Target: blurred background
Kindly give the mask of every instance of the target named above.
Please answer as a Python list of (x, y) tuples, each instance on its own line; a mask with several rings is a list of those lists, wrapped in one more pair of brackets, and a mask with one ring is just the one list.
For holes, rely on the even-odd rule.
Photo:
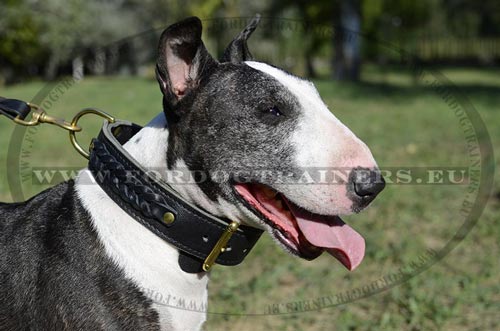
[[(341, 80), (361, 80), (362, 63), (395, 64), (399, 60), (397, 56), (389, 56), (380, 50), (381, 45), (372, 41), (381, 40), (411, 53), (420, 63), (493, 66), (500, 60), (500, 5), (498, 1), (448, 0), (398, 1), (394, 0), (352, 1), (290, 1), (286, 0), (256, 1), (217, 0), (176, 2), (169, 0), (65, 0), (4, 0), (0, 5), (0, 85), (25, 81), (31, 78), (49, 79), (82, 71), (87, 75), (142, 74), (155, 57), (156, 36), (148, 32), (158, 30), (170, 23), (187, 16), (194, 15), (207, 19), (248, 17), (260, 12), (265, 18), (292, 18), (301, 21), (287, 32), (286, 41), (272, 43), (273, 52), (287, 52), (285, 66), (291, 71), (300, 72), (310, 77), (330, 77)], [(207, 35), (213, 44), (215, 53), (220, 53), (235, 29), (221, 24)], [(337, 33), (312, 33), (317, 26), (335, 28)], [(362, 34), (364, 43), (358, 38), (344, 38), (349, 31)], [(274, 22), (275, 26), (281, 24), (284, 30), (287, 21)], [(142, 32), (146, 35), (142, 38), (129, 38)], [(242, 25), (241, 20), (232, 23)], [(272, 39), (270, 31), (266, 39)], [(295, 47), (289, 47), (290, 40)]]
[[(161, 94), (153, 74), (158, 38), (165, 27), (187, 16), (195, 15), (201, 18), (204, 26), (203, 39), (214, 57), (221, 55), (225, 47), (256, 13), (262, 14), (261, 24), (248, 43), (256, 60), (267, 62), (313, 80), (325, 102), (335, 115), (367, 143), (381, 167), (472, 167), (469, 141), (454, 110), (455, 105), (467, 108), (471, 122), (485, 122), (493, 143), (496, 166), (500, 165), (500, 2), (493, 0), (424, 0), (302, 1), (268, 0), (245, 1), (217, 0), (176, 2), (168, 0), (3, 0), (0, 4), (0, 96), (34, 101), (55, 116), (71, 118), (79, 109), (90, 106), (100, 108), (118, 117), (144, 125), (161, 110)], [(367, 239), (366, 258), (356, 271), (349, 273), (327, 255), (310, 262), (288, 256), (265, 235), (242, 265), (232, 268), (218, 266), (213, 269), (209, 292), (209, 315), (206, 330), (430, 330), (500, 330), (500, 284), (498, 280), (500, 248), (500, 180), (489, 178), (493, 191), (480, 218), (468, 223), (462, 209), (466, 198), (478, 193), (466, 181), (457, 185), (389, 185), (368, 210), (345, 219)], [(46, 126), (25, 130), (0, 117), (0, 201), (23, 200), (65, 178), (56, 174), (50, 184), (34, 180), (33, 169), (42, 167), (72, 169), (85, 168), (86, 160), (78, 156), (67, 141), (67, 134)], [(410, 269), (413, 278), (366, 298), (319, 310), (298, 308), (361, 289), (387, 276)], [(82, 123), (85, 129), (79, 140), (85, 142), (98, 132), (100, 121), (85, 119)], [(445, 252), (453, 248), (443, 259), (426, 259), (426, 252)], [(487, 145), (490, 137), (484, 132), (477, 135), (477, 144)], [(268, 315), (277, 309), (283, 315)]]

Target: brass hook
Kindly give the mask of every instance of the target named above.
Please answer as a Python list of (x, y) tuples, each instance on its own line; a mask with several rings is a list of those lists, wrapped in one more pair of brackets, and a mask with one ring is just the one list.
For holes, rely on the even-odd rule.
[(67, 122), (63, 119), (53, 117), (49, 115), (41, 108), (37, 104), (27, 103), (32, 110), (31, 120), (27, 121), (22, 119), (18, 117), (14, 118), (13, 121), (18, 124), (25, 126), (35, 126), (40, 124), (45, 123), (57, 126), (71, 132), (79, 132), (83, 129), (77, 126)]
[(25, 120), (18, 116), (12, 119), (17, 124), (25, 126), (35, 126), (44, 123), (54, 125), (69, 131), (69, 135), (70, 141), (79, 154), (80, 154), (89, 160), (90, 154), (77, 142), (76, 133), (82, 131), (82, 128), (78, 126), (78, 122), (84, 115), (93, 114), (99, 116), (111, 123), (115, 123), (115, 118), (103, 111), (93, 108), (86, 108), (77, 113), (70, 123), (67, 122), (63, 119), (50, 116), (42, 108), (35, 104), (27, 103), (31, 110), (31, 120)]

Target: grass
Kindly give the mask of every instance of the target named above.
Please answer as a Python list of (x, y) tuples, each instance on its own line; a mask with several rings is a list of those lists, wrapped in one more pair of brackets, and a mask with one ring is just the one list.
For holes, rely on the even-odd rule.
[[(440, 250), (456, 232), (463, 222), (459, 209), (467, 189), (467, 185), (389, 185), (368, 211), (346, 218), (367, 240), (367, 257), (355, 272), (350, 273), (326, 255), (312, 262), (303, 261), (283, 253), (266, 235), (242, 265), (234, 268), (214, 267), (210, 287), (209, 311), (221, 314), (210, 314), (206, 329), (213, 330), (470, 330), (500, 329), (500, 323), (496, 315), (500, 307), (500, 286), (497, 280), (500, 233), (498, 225), (500, 181), (494, 181), (494, 193), (480, 220), (468, 235), (451, 253), (427, 270), (400, 285), (376, 295), (332, 308), (275, 316), (253, 316), (278, 305), (281, 312), (319, 298), (334, 298), (344, 292), (361, 288), (386, 275), (398, 272), (399, 268), (408, 268), (428, 249)], [(469, 166), (466, 146), (456, 118), (447, 105), (428, 85), (415, 83), (406, 71), (370, 67), (364, 72), (362, 84), (337, 83), (325, 80), (316, 82), (321, 95), (334, 113), (369, 145), (380, 166)], [(144, 124), (160, 110), (160, 93), (154, 80), (135, 78), (91, 78), (79, 83), (61, 96), (49, 112), (68, 118), (81, 107), (92, 106), (100, 108), (122, 118)], [(486, 122), (495, 148), (496, 165), (500, 165), (500, 111), (500, 87), (499, 70), (460, 69), (446, 68), (441, 71), (459, 86)], [(85, 166), (85, 161), (70, 146), (64, 132), (41, 127), (34, 135), (34, 147), (24, 159), (31, 166)], [(19, 164), (8, 164), (7, 145), (11, 141), (13, 124), (0, 118), (0, 162), (4, 174), (12, 175)], [(29, 100), (44, 87), (44, 83), (34, 82), (2, 89), (1, 95)], [(81, 141), (87, 141), (98, 129), (100, 121), (92, 119), (82, 123), (89, 134), (80, 136)], [(0, 198), (6, 202), (12, 199), (5, 175), (0, 178)], [(28, 180), (21, 184), (26, 198), (44, 188)], [(28, 146), (25, 139), (21, 146)]]

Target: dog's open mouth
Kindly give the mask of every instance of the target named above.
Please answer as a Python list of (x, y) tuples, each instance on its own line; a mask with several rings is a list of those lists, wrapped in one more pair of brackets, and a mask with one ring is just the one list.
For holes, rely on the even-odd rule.
[(249, 206), (256, 210), (273, 229), (272, 234), (293, 253), (303, 258), (311, 260), (319, 256), (325, 250), (337, 259), (349, 270), (355, 269), (361, 262), (364, 256), (365, 248), (365, 242), (362, 236), (346, 224), (337, 215), (329, 216), (319, 215), (307, 211), (297, 206), (280, 193), (265, 185), (252, 183), (248, 184), (235, 184), (235, 190)]

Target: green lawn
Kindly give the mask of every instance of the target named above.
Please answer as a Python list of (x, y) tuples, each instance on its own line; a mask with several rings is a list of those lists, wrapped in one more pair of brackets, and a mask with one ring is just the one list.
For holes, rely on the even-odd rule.
[[(410, 267), (428, 248), (439, 252), (464, 222), (459, 210), (469, 186), (463, 185), (389, 185), (371, 207), (363, 213), (346, 218), (367, 240), (366, 258), (356, 271), (349, 273), (330, 257), (324, 256), (312, 262), (303, 261), (283, 253), (266, 235), (242, 265), (232, 268), (217, 266), (213, 270), (210, 291), (208, 330), (479, 330), (500, 329), (500, 321), (495, 317), (500, 307), (500, 285), (498, 281), (500, 229), (498, 225), (500, 202), (500, 182), (494, 181), (494, 194), (478, 223), (461, 243), (449, 254), (430, 268), (400, 285), (373, 296), (331, 308), (273, 316), (264, 315), (270, 308), (279, 307), (280, 312), (324, 298), (332, 298), (371, 284), (376, 280)], [(426, 84), (414, 84), (410, 75), (403, 71), (370, 67), (364, 72), (362, 84), (337, 83), (325, 80), (316, 82), (321, 95), (334, 113), (370, 146), (380, 166), (469, 166), (465, 141), (457, 120), (447, 104)], [(68, 118), (81, 108), (91, 106), (103, 109), (118, 117), (144, 124), (160, 110), (161, 97), (155, 80), (116, 77), (112, 78), (90, 78), (74, 86), (55, 103), (49, 112)], [(495, 148), (496, 165), (500, 165), (500, 74), (500, 70), (458, 69), (442, 69), (442, 73), (459, 86), (486, 122)], [(69, 144), (66, 133), (45, 127), (34, 132), (34, 147), (22, 158), (28, 166), (85, 166), (85, 160), (76, 153)], [(12, 138), (13, 125), (0, 117), (0, 161), (2, 173), (13, 175), (18, 164), (6, 164), (13, 157), (7, 155), (7, 147)], [(35, 82), (1, 89), (0, 95), (30, 100), (44, 87), (44, 83)], [(100, 121), (91, 119), (82, 123), (89, 134), (80, 136), (81, 141), (87, 141), (97, 131)], [(12, 199), (5, 175), (0, 178), (0, 198), (6, 202)], [(42, 189), (28, 180), (22, 183), (22, 190), (27, 197)], [(27, 140), (18, 139), (22, 146), (28, 146)]]

